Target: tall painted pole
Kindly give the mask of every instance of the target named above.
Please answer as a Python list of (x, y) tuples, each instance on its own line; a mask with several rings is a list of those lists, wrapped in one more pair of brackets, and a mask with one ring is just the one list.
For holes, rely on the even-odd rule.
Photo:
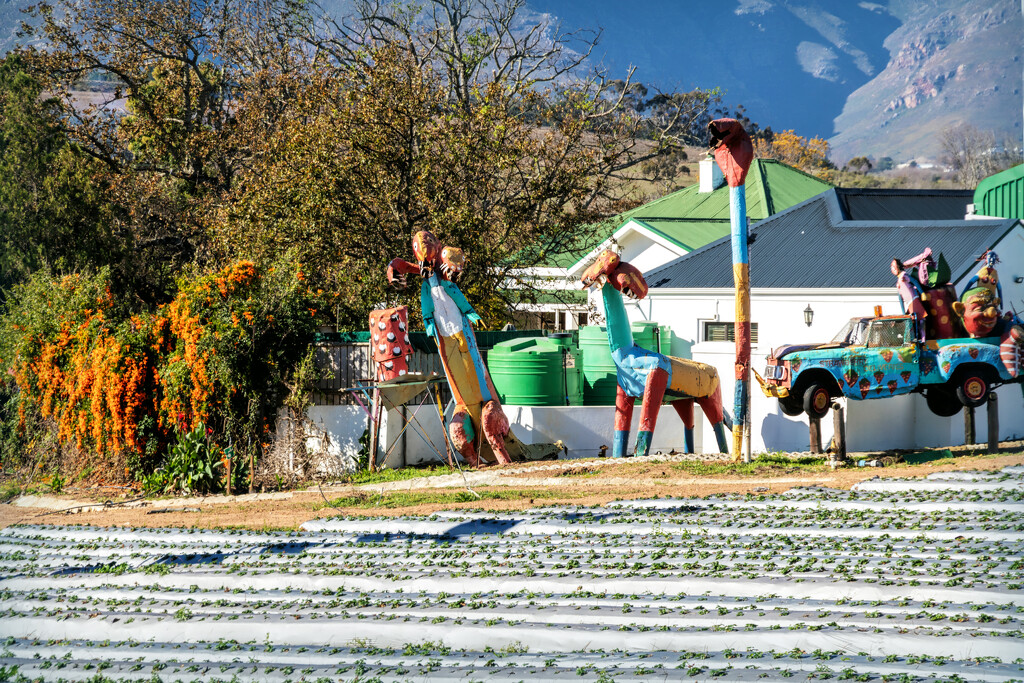
[(715, 158), (725, 177), (730, 189), (730, 209), (733, 269), (735, 292), (735, 383), (733, 427), (733, 460), (739, 460), (745, 452), (743, 446), (745, 438), (749, 439), (750, 412), (750, 362), (751, 356), (750, 285), (747, 220), (745, 196), (745, 178), (753, 159), (753, 147), (749, 136), (736, 119), (717, 119), (709, 124)]

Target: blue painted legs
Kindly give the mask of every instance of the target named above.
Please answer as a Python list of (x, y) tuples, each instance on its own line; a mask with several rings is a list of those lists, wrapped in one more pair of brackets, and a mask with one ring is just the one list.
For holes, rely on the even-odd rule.
[(716, 422), (713, 426), (720, 453), (728, 453), (728, 443), (726, 439), (726, 430), (724, 422)]
[(694, 452), (694, 428), (693, 399), (681, 399), (671, 403), (684, 424), (684, 453), (690, 454)]

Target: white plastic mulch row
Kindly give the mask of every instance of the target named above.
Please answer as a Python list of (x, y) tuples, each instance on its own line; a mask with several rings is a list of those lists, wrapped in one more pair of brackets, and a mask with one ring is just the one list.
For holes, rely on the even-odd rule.
[(23, 526), (0, 531), (0, 680), (165, 681), (730, 680), (1024, 681), (1024, 518), (1024, 467), (997, 473), (966, 473), (890, 483), (875, 480), (852, 492), (815, 488), (774, 496), (628, 501), (600, 508), (552, 507), (508, 514), (464, 510), (419, 518), (323, 519), (295, 533)]

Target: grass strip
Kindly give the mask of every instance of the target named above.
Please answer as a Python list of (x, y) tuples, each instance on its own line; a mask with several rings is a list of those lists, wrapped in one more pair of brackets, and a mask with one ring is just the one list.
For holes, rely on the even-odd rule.
[(743, 476), (760, 476), (779, 475), (797, 472), (824, 472), (830, 469), (825, 458), (807, 456), (794, 458), (773, 454), (764, 454), (756, 456), (750, 463), (705, 461), (684, 461), (672, 464), (671, 469), (678, 471), (683, 471), (696, 476), (708, 476), (725, 474)]
[(318, 506), (317, 509), (330, 508), (358, 508), (362, 509), (379, 508), (391, 509), (429, 504), (440, 504), (481, 503), (486, 501), (501, 500), (571, 499), (584, 497), (587, 493), (571, 493), (532, 488), (534, 489), (511, 489), (478, 491), (476, 495), (468, 491), (438, 492), (408, 492), (362, 493), (335, 498)]
[(423, 477), (440, 476), (456, 473), (460, 470), (444, 465), (423, 467), (407, 467), (400, 469), (384, 469), (373, 472), (362, 470), (347, 475), (343, 481), (353, 485), (384, 483)]

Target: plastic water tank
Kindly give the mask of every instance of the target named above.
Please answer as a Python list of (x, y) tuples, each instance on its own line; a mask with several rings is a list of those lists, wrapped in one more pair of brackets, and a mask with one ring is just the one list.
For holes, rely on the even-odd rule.
[(526, 337), (499, 343), (492, 347), (487, 356), (488, 370), (502, 403), (511, 405), (548, 406), (582, 405), (582, 374), (583, 364), (580, 351), (571, 345), (571, 336), (567, 338)]
[[(611, 355), (608, 343), (607, 330), (605, 326), (587, 326), (579, 330), (579, 346), (582, 356), (584, 369), (583, 399), (584, 405), (614, 405), (617, 391), (617, 370)], [(649, 321), (639, 321), (631, 323), (631, 333), (635, 344), (643, 348), (654, 351), (660, 351), (660, 337), (665, 334), (665, 328), (660, 328), (658, 323)]]

